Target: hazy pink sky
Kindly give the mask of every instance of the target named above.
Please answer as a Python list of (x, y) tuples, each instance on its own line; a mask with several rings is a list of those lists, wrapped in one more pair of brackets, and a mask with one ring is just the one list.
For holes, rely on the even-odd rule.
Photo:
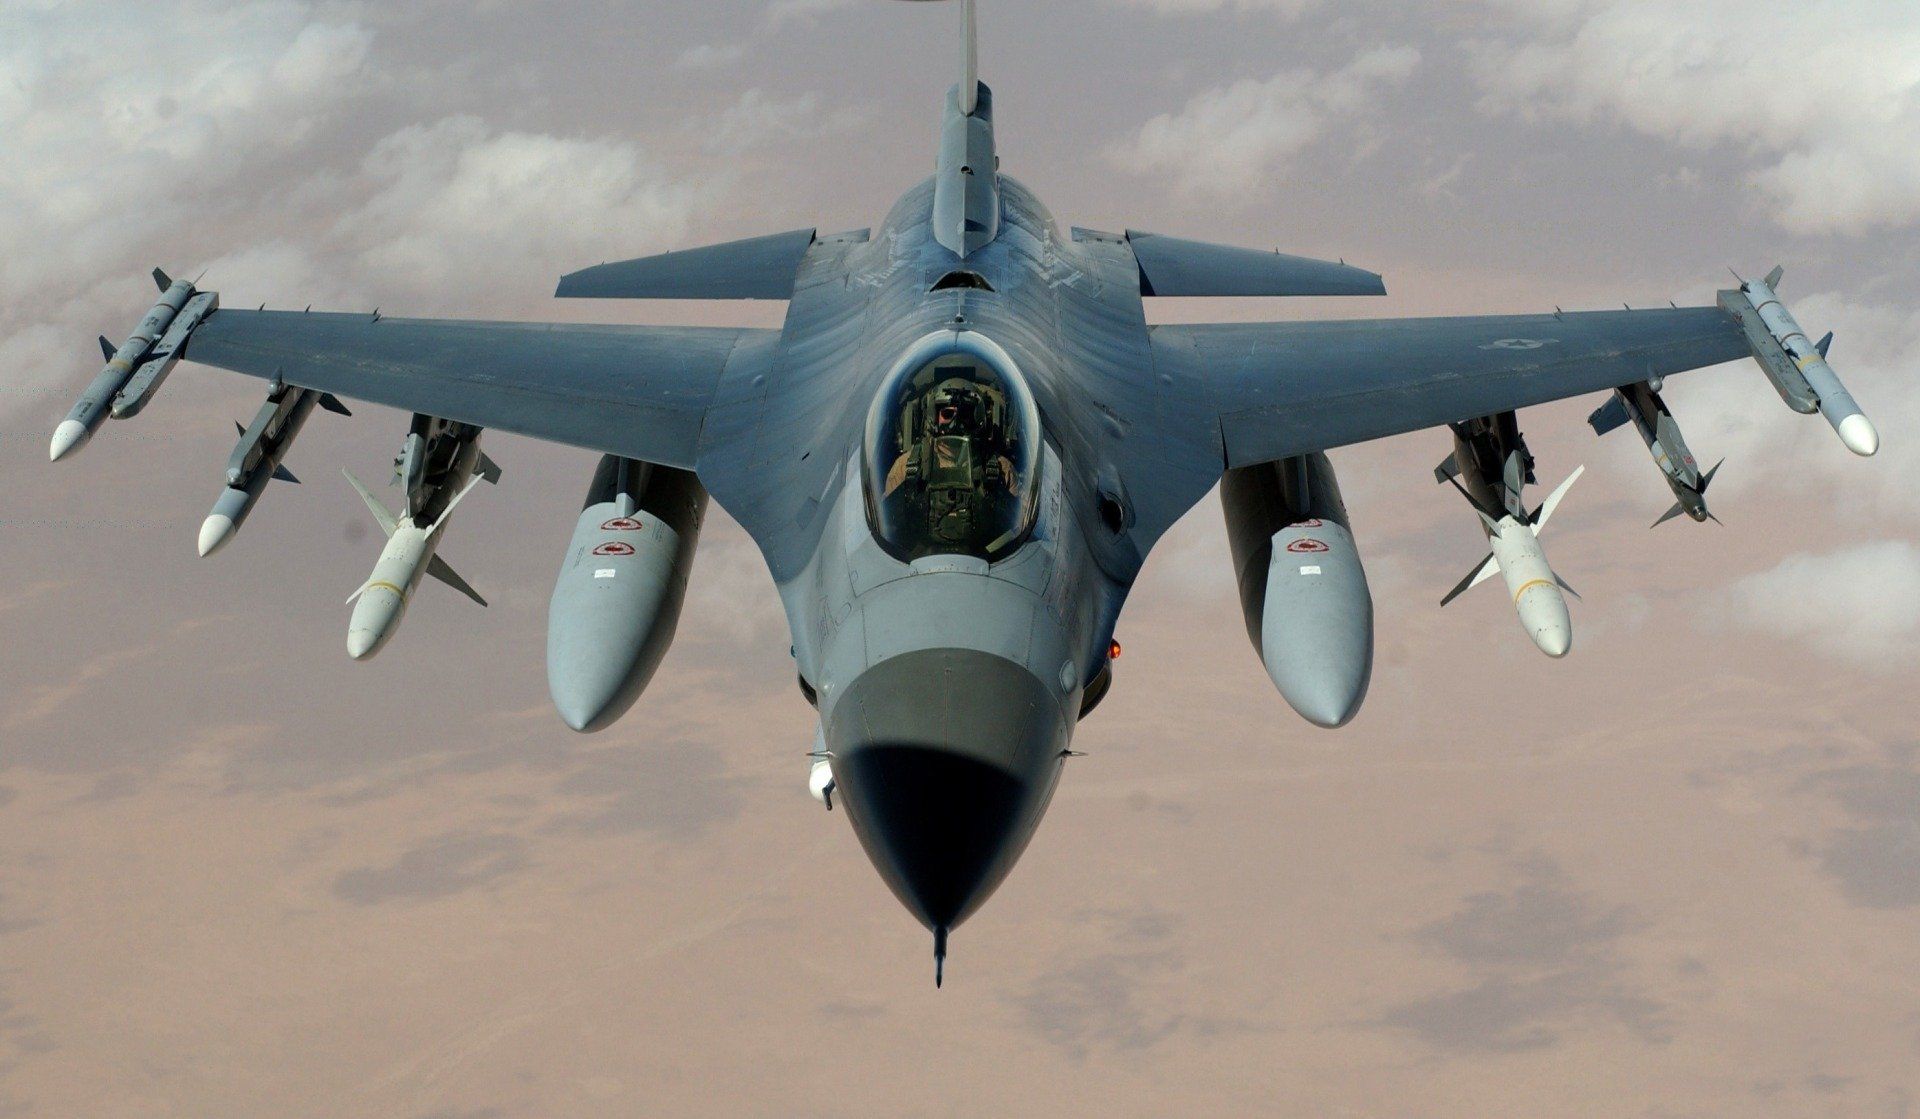
[(1920, 1113), (1920, 547), (1920, 13), (1903, 1), (1775, 5), (1598, 0), (1344, 5), (1303, 0), (1109, 0), (982, 8), (982, 73), (994, 88), (1003, 161), (1065, 220), (1342, 257), (1386, 274), (1388, 299), (1162, 304), (1163, 319), (1405, 315), (1708, 302), (1733, 268), (1787, 267), (1784, 291), (1882, 429), (1885, 451), (1855, 460), (1820, 420), (1788, 413), (1750, 362), (1674, 380), (1667, 396), (1715, 480), (1716, 525), (1646, 527), (1671, 499), (1631, 434), (1593, 439), (1582, 400), (1524, 414), (1544, 483), (1590, 466), (1545, 537), (1556, 565), (1579, 590), (1574, 654), (1552, 663), (1532, 649), (1497, 592), (1436, 604), (1482, 549), (1468, 510), (1430, 478), (1449, 441), (1432, 431), (1335, 453), (1376, 598), (1378, 658), (1367, 708), (1341, 732), (1312, 729), (1276, 696), (1243, 632), (1216, 501), (1204, 501), (1155, 552), (1118, 631), (1127, 653), (1033, 846), (1002, 891), (955, 936), (946, 989), (933, 991), (925, 935), (888, 895), (844, 823), (804, 794), (813, 713), (795, 689), (779, 604), (752, 544), (716, 510), (674, 651), (641, 705), (600, 736), (568, 732), (545, 697), (545, 603), (594, 455), (489, 435), (505, 480), (465, 505), (443, 551), (494, 605), (486, 611), (430, 586), (378, 661), (347, 661), (343, 598), (366, 576), (378, 536), (337, 470), (380, 476), (406, 417), (370, 407), (315, 419), (288, 460), (306, 485), (274, 487), (232, 548), (201, 561), (191, 546), (256, 383), (185, 366), (148, 413), (50, 467), (45, 438), (97, 364), (94, 334), (122, 335), (151, 299), (146, 269), (201, 270), (227, 302), (500, 317), (777, 323), (779, 307), (554, 305), (553, 279), (592, 262), (779, 229), (868, 227), (927, 169), (953, 52), (951, 8), (843, 0), (629, 5), (8, 2), (0, 15), (0, 453), (9, 479), (0, 531), (0, 1115), (316, 1116), (745, 1115), (1909, 1116)]

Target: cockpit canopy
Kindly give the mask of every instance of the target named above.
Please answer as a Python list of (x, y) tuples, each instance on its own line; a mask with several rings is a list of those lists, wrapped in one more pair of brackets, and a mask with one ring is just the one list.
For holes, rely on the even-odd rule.
[(1036, 515), (1041, 439), (1037, 411), (1013, 363), (999, 347), (977, 336), (942, 334), (910, 352), (882, 385), (869, 413), (863, 450), (866, 504), (870, 526), (884, 549), (904, 562), (935, 554), (965, 554), (993, 561), (1013, 551), (1030, 532)]

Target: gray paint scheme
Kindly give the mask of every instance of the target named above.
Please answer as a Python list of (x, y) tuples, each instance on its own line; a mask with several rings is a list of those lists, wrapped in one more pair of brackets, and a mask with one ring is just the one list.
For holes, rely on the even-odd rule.
[[(759, 545), (786, 609), (798, 675), (818, 707), (838, 792), (875, 865), (943, 948), (947, 930), (978, 908), (1029, 839), (1053, 787), (1090, 682), (1105, 684), (1115, 619), (1150, 549), (1224, 474), (1306, 456), (1317, 472), (1325, 449), (1631, 384), (1750, 355), (1740, 318), (1722, 307), (1526, 316), (1147, 326), (1142, 295), (1378, 289), (1378, 277), (1350, 267), (1143, 235), (1064, 229), (1026, 187), (991, 166), (990, 96), (968, 96), (971, 70), (947, 100), (939, 173), (906, 192), (875, 232), (820, 238), (808, 230), (585, 270), (562, 283), (563, 294), (790, 296), (780, 330), (391, 320), (375, 315), (217, 310), (191, 333), (186, 357), (270, 380), (689, 471)], [(993, 563), (964, 554), (898, 561), (874, 539), (862, 484), (862, 436), (881, 378), (912, 349), (994, 348), (1036, 402), (1041, 428), (1037, 517), (1027, 542)], [(1320, 633), (1371, 643), (1370, 626), (1338, 609)], [(647, 642), (647, 622), (628, 619), (632, 637)], [(1282, 622), (1262, 612), (1262, 636)]]
[(1138, 262), (1143, 296), (1236, 296), (1240, 297), (1386, 295), (1381, 276), (1352, 266), (1286, 254), (1199, 242), (1130, 230), (1124, 235)]
[(794, 277), (816, 234), (811, 228), (590, 267), (562, 276), (555, 293), (557, 298), (616, 298), (785, 299), (791, 296)]

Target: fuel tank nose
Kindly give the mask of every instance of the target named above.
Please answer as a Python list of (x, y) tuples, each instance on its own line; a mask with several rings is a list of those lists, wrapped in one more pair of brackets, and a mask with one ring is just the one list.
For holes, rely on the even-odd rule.
[(870, 667), (848, 685), (831, 712), (826, 731), (837, 793), (870, 860), (902, 903), (930, 930), (951, 929), (972, 914), (1005, 878), (1033, 835), (1055, 786), (1071, 728), (1059, 694), (1022, 665), (992, 654), (966, 649), (930, 649), (901, 654)]

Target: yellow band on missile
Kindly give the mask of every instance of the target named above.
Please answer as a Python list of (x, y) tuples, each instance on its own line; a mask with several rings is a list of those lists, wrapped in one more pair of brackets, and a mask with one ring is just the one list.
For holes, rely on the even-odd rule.
[(1537, 578), (1525, 583), (1516, 590), (1513, 597), (1516, 606), (1521, 597), (1529, 590), (1536, 586), (1554, 586), (1550, 580)]
[(364, 590), (384, 589), (388, 589), (400, 597), (404, 598), (406, 592), (400, 587), (387, 581), (370, 581)]
[(117, 369), (123, 371), (130, 369), (131, 365), (127, 360), (116, 358), (108, 361), (107, 368), (112, 369)]

